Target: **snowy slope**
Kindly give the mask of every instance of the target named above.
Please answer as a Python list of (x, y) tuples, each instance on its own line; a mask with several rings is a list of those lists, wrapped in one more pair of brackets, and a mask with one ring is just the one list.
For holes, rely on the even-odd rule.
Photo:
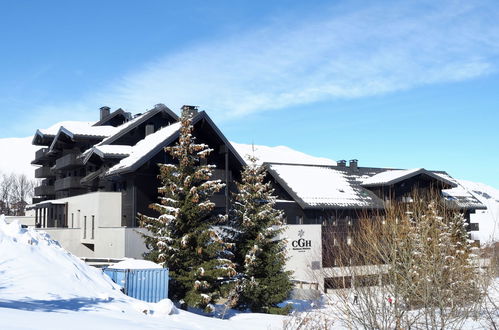
[(31, 161), (35, 158), (35, 152), (41, 147), (31, 145), (32, 137), (28, 137), (24, 138), (8, 138), (0, 139), (0, 155), (8, 155), (10, 161), (0, 160), (0, 174), (7, 174), (14, 173), (25, 174), (30, 179), (34, 179), (35, 166), (31, 165)]
[(0, 329), (159, 329), (271, 329), (281, 328), (283, 317), (258, 314), (236, 315), (227, 320), (206, 317), (183, 311), (175, 311), (168, 299), (155, 304), (143, 302), (124, 295), (100, 270), (89, 266), (62, 248), (46, 234), (32, 229), (23, 229), (17, 222), (6, 224), (3, 216), (0, 216)]
[(242, 144), (233, 142), (231, 140), (231, 143), (239, 154), (246, 160), (246, 155), (254, 155), (258, 158), (259, 162), (274, 162), (283, 163), (304, 164), (327, 165), (336, 165), (335, 161), (330, 159), (312, 156), (285, 146), (279, 146), (271, 147), (259, 145)]

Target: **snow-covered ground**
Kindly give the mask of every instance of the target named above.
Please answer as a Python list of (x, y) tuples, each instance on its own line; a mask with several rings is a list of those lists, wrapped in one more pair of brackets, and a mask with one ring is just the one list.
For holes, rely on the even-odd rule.
[(124, 295), (114, 283), (98, 269), (89, 266), (62, 248), (46, 234), (36, 231), (32, 228), (24, 229), (16, 222), (8, 225), (0, 215), (0, 329), (182, 329), (278, 329), (282, 327), (284, 317), (264, 314), (236, 314), (227, 320), (203, 316), (188, 312), (175, 310), (168, 299), (157, 303), (147, 303)]

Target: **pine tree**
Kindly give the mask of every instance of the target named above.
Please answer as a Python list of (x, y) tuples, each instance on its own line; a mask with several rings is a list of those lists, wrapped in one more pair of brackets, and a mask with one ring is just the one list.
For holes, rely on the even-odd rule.
[(169, 268), (170, 278), (170, 296), (175, 300), (184, 300), (189, 306), (202, 308), (209, 313), (213, 310), (212, 303), (220, 296), (220, 288), (224, 280), (235, 275), (235, 266), (231, 260), (231, 254), (216, 227), (222, 216), (213, 216), (212, 211), (215, 205), (210, 200), (214, 193), (220, 191), (225, 185), (218, 180), (211, 180), (213, 165), (201, 165), (203, 159), (207, 159), (212, 150), (205, 144), (196, 144), (193, 136), (192, 115), (186, 111), (182, 114), (179, 141), (175, 146), (166, 147), (165, 151), (178, 161), (178, 164), (159, 164), (161, 185), (158, 189), (159, 203), (150, 204), (150, 207), (160, 213), (158, 217), (140, 215), (141, 225), (149, 231), (144, 236), (146, 244), (151, 250), (144, 256)]
[(255, 312), (277, 313), (286, 311), (280, 311), (276, 305), (287, 298), (291, 290), (290, 272), (284, 270), (286, 259), (286, 251), (285, 242), (277, 237), (283, 230), (283, 211), (274, 209), (275, 199), (270, 183), (265, 183), (266, 169), (256, 164), (257, 158), (248, 156), (249, 163), (244, 169), (241, 176), (241, 182), (237, 184), (238, 191), (234, 196), (231, 208), (231, 225), (235, 230), (236, 261), (238, 265), (238, 272), (243, 275), (240, 284), (240, 295), (238, 303), (238, 307), (242, 309), (248, 308)]

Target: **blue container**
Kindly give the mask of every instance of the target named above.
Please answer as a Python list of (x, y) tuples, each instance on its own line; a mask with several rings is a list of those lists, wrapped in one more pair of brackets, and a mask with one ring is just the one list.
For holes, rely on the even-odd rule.
[(169, 282), (168, 268), (154, 269), (114, 269), (106, 268), (102, 271), (112, 279), (112, 280), (123, 288), (123, 292), (129, 296), (141, 300), (149, 302), (157, 302), (168, 297), (168, 280)]

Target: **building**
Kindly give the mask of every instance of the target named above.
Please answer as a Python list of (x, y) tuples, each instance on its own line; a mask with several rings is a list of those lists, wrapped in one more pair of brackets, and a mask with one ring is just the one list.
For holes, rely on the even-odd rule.
[[(35, 190), (36, 197), (30, 209), (34, 210), (36, 226), (45, 229), (66, 248), (80, 257), (103, 258), (141, 257), (145, 249), (137, 222), (136, 213), (151, 214), (148, 204), (157, 200), (158, 172), (157, 163), (173, 162), (163, 147), (176, 143), (180, 125), (178, 116), (164, 105), (156, 105), (152, 110), (134, 116), (120, 109), (112, 112), (106, 107), (100, 108), (100, 120), (92, 125), (66, 125), (54, 131), (37, 130), (32, 143), (41, 146), (32, 163), (41, 166), (35, 170), (35, 176), (44, 180)], [(485, 207), (445, 172), (422, 169), (405, 170), (359, 167), (357, 160), (351, 160), (348, 165), (343, 160), (333, 165), (278, 163), (264, 163), (268, 170), (268, 179), (272, 182), (278, 197), (277, 207), (285, 212), (288, 228), (286, 234), (290, 256), (288, 267), (294, 271), (295, 279), (302, 283), (312, 283), (323, 289), (327, 287), (325, 278), (321, 274), (323, 269), (338, 267), (325, 254), (335, 252), (325, 250), (324, 240), (348, 240), (347, 229), (355, 224), (361, 215), (381, 213), (386, 203), (395, 200), (409, 201), (414, 190), (436, 189), (450, 207), (461, 210), (469, 221), (471, 212)], [(227, 183), (226, 189), (213, 197), (217, 213), (227, 212), (230, 192), (235, 190), (234, 181), (239, 179), (241, 170), (245, 163), (242, 157), (205, 112), (191, 106), (183, 106), (182, 111), (193, 112), (194, 134), (199, 142), (208, 144), (213, 150), (207, 162), (216, 166), (213, 177)], [(470, 230), (478, 230), (477, 226), (472, 224)]]

